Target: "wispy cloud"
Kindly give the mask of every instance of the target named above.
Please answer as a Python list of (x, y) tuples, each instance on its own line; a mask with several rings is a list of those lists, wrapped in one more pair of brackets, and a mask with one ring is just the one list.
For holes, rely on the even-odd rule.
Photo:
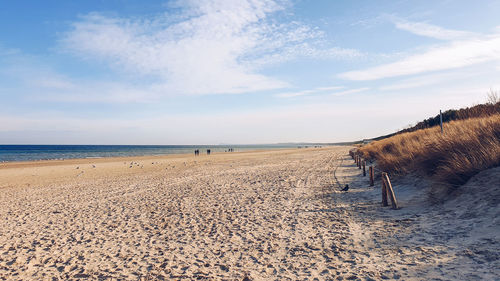
[(283, 98), (289, 98), (302, 96), (309, 95), (319, 95), (317, 94), (332, 96), (340, 96), (357, 93), (366, 91), (370, 89), (369, 87), (357, 88), (334, 92), (337, 90), (345, 89), (345, 87), (343, 86), (333, 86), (331, 87), (320, 87), (309, 90), (305, 90), (296, 92), (292, 92), (282, 93), (275, 95), (276, 97)]
[(32, 87), (40, 89), (41, 88), (53, 90), (73, 90), (77, 88), (75, 84), (68, 79), (59, 75), (51, 73), (53, 74), (49, 74), (41, 75), (37, 77), (32, 77), (28, 82)]
[[(9, 52), (0, 57), (0, 81), (8, 81), (10, 85), (8, 89), (4, 87), (0, 87), (0, 92), (25, 101), (32, 101), (36, 102), (43, 101), (55, 102), (98, 103), (126, 103), (135, 102), (148, 103), (158, 99), (162, 93), (157, 92), (149, 85), (145, 84), (139, 85), (126, 81), (104, 81), (97, 79), (82, 78), (65, 75), (55, 69), (38, 58), (34, 56), (27, 55), (17, 51), (18, 52)], [(6, 82), (3, 82), (1, 86), (5, 86)]]
[(341, 96), (351, 94), (362, 92), (369, 90), (371, 88), (365, 87), (361, 88), (359, 88), (347, 90), (333, 93), (332, 96)]
[(420, 36), (424, 36), (442, 40), (454, 40), (474, 37), (479, 35), (472, 32), (458, 30), (448, 29), (438, 26), (434, 25), (424, 22), (413, 22), (402, 19), (396, 18), (393, 20), (396, 28), (407, 31)]
[(19, 50), (10, 48), (7, 48), (3, 47), (0, 43), (0, 58), (6, 56), (11, 56), (19, 53)]
[(355, 49), (335, 47), (327, 48), (319, 48), (308, 42), (305, 42), (300, 44), (296, 44), (292, 46), (285, 47), (278, 52), (274, 52), (270, 54), (266, 54), (252, 60), (251, 65), (258, 67), (266, 66), (274, 64), (277, 64), (293, 60), (298, 58), (323, 59), (351, 60), (363, 57), (365, 56), (365, 54)]
[(290, 4), (285, 1), (257, 0), (246, 0), (232, 1), (212, 0), (210, 1), (179, 1), (174, 4), (182, 11), (174, 16), (165, 13), (151, 20), (106, 17), (101, 14), (90, 14), (73, 24), (73, 28), (61, 41), (63, 47), (74, 53), (86, 58), (106, 61), (118, 69), (154, 78), (156, 82), (152, 90), (167, 94), (185, 94), (189, 95), (251, 92), (289, 87), (287, 82), (259, 73), (258, 69), (268, 64), (285, 61), (301, 56), (329, 58), (334, 57), (351, 57), (360, 55), (356, 50), (344, 49), (336, 47), (319, 48), (314, 41), (324, 34), (316, 28), (294, 21), (276, 24), (271, 16), (284, 10)]
[(345, 88), (342, 86), (331, 86), (329, 87), (318, 87), (313, 89), (300, 91), (294, 92), (289, 92), (276, 94), (275, 96), (279, 98), (289, 98), (307, 95), (320, 94), (325, 92), (328, 91), (336, 90)]
[(451, 81), (455, 81), (461, 79), (467, 79), (473, 76), (482, 75), (482, 73), (473, 74), (468, 72), (458, 71), (453, 71), (446, 73), (436, 73), (428, 74), (401, 80), (381, 87), (380, 86), (379, 90), (384, 91), (392, 91), (408, 89), (419, 88), (437, 84), (447, 83)]
[(314, 88), (319, 91), (323, 91), (336, 90), (346, 88), (343, 86), (331, 86), (327, 87), (320, 87)]
[[(74, 25), (74, 29), (64, 40), (65, 46), (84, 56), (102, 59), (111, 63), (115, 66), (140, 75), (151, 76), (157, 79), (157, 88), (167, 93), (196, 94), (219, 93), (236, 93), (286, 87), (286, 83), (250, 71), (238, 63), (238, 58), (255, 43), (256, 31), (246, 32), (265, 15), (266, 11), (254, 11), (254, 14), (240, 14), (224, 11), (205, 14), (171, 26), (163, 27), (159, 23), (140, 22), (124, 19), (113, 19), (98, 15), (89, 15)], [(234, 17), (241, 20), (227, 23), (227, 19)]]
[(391, 77), (416, 74), (434, 71), (459, 68), (471, 65), (487, 62), (500, 60), (500, 34), (496, 33), (480, 38), (475, 38), (453, 41), (444, 45), (433, 47), (422, 53), (409, 56), (398, 61), (391, 63), (361, 70), (351, 71), (342, 73), (338, 76), (344, 79), (361, 81), (368, 80), (374, 80)]

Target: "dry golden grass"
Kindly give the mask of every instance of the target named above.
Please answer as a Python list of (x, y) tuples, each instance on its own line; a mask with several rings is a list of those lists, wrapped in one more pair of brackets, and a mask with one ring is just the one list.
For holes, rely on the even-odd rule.
[(371, 143), (359, 149), (365, 158), (376, 160), (378, 169), (394, 174), (406, 174), (412, 172), (416, 172), (430, 177), (434, 180), (456, 186), (463, 184), (474, 175), (483, 170), (500, 165), (500, 113), (493, 116), (454, 121), (444, 124), (444, 134), (441, 134), (439, 126), (407, 133), (398, 134), (392, 137)]

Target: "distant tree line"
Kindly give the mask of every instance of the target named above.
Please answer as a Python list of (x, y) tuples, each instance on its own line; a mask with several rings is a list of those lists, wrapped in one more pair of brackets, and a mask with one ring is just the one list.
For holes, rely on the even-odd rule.
[[(470, 107), (454, 110), (455, 109), (445, 111), (442, 113), (443, 119), (443, 123), (448, 122), (454, 120), (462, 120), (472, 118), (491, 116), (496, 114), (500, 114), (500, 101), (495, 103), (491, 103), (481, 104)], [(438, 113), (436, 116), (426, 119), (409, 128), (404, 129), (397, 132), (396, 134), (415, 131), (421, 129), (429, 128), (440, 124), (440, 117)]]

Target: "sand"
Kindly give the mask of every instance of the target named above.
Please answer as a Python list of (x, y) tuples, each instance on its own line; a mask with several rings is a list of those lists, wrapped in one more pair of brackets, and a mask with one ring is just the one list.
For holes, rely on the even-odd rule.
[[(24, 280), (61, 279), (110, 279), (137, 280), (155, 279), (289, 280), (371, 280), (390, 279), (413, 280), (452, 280), (499, 279), (500, 269), (499, 255), (498, 190), (487, 196), (495, 198), (485, 202), (473, 194), (460, 195), (443, 205), (428, 205), (424, 195), (425, 182), (403, 179), (393, 184), (402, 208), (396, 211), (380, 205), (380, 187), (371, 188), (348, 156), (349, 146), (217, 154), (197, 157), (189, 155), (16, 163), (0, 164), (0, 279)], [(478, 176), (470, 185), (480, 194), (497, 181), (498, 170)], [(459, 204), (472, 204), (479, 207), (470, 212)], [(349, 192), (339, 192), (339, 186), (350, 184)]]

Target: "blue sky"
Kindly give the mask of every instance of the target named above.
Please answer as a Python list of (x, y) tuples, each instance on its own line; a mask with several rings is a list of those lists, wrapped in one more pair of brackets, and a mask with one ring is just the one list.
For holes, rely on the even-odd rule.
[(500, 1), (356, 1), (282, 0), (132, 1), (124, 0), (76, 1), (20, 1), (0, 2), (0, 143), (9, 144), (207, 144), (230, 143), (321, 142), (348, 141), (387, 134), (447, 109), (469, 106), (486, 101), (487, 91), (500, 91)]

